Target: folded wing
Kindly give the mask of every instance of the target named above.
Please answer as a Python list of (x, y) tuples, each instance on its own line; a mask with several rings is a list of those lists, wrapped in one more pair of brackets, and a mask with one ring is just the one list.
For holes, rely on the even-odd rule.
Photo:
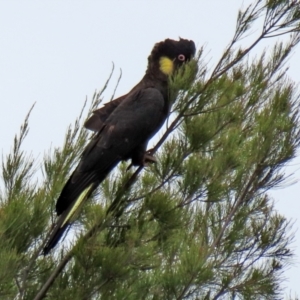
[(107, 117), (99, 118), (102, 123), (100, 127), (98, 122), (98, 125), (92, 128), (97, 128), (98, 132), (87, 146), (82, 155), (81, 161), (65, 185), (56, 204), (56, 210), (60, 218), (43, 252), (46, 254), (53, 248), (67, 228), (71, 218), (77, 209), (100, 183), (105, 179), (108, 174), (120, 161), (131, 157), (133, 152), (141, 145), (146, 145), (148, 141), (159, 129), (167, 116), (166, 105), (162, 94), (156, 88), (146, 88), (130, 94), (117, 105)]

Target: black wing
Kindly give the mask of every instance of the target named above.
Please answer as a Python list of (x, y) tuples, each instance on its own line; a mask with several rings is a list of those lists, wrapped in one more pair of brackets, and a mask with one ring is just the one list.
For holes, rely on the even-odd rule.
[(162, 95), (157, 89), (151, 88), (147, 88), (131, 94), (120, 103), (106, 119), (98, 133), (88, 145), (84, 151), (80, 162), (64, 187), (56, 204), (56, 210), (59, 218), (44, 248), (44, 255), (48, 254), (51, 249), (56, 245), (68, 227), (74, 214), (98, 185), (103, 181), (110, 171), (116, 166), (119, 161), (130, 156), (130, 153), (140, 145), (144, 145), (157, 131), (160, 128), (166, 117), (166, 113), (164, 99)]
[(84, 126), (88, 129), (96, 132), (100, 131), (108, 117), (125, 98), (126, 100), (127, 94), (107, 103), (105, 103), (103, 107), (94, 111), (93, 110), (93, 115), (85, 122)]
[(119, 104), (115, 110), (111, 113), (98, 133), (85, 149), (79, 164), (62, 191), (56, 205), (56, 210), (59, 216), (64, 211), (75, 204), (76, 200), (84, 190), (88, 188), (92, 183), (96, 187), (116, 165), (121, 160), (127, 158), (130, 154), (137, 146), (145, 143), (157, 132), (166, 118), (164, 110), (165, 105), (163, 96), (156, 88), (146, 88), (130, 95)]

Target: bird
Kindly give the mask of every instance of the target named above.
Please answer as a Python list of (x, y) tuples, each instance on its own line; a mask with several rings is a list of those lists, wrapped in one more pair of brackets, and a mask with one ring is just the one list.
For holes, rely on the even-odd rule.
[(169, 78), (185, 63), (189, 61), (194, 57), (196, 50), (195, 43), (191, 40), (180, 38), (178, 40), (166, 39), (155, 44), (148, 58), (148, 64), (145, 74), (140, 82), (136, 85), (126, 94), (105, 104), (101, 108), (94, 111), (92, 115), (84, 124), (85, 128), (94, 132), (94, 136), (83, 151), (79, 163), (64, 186), (56, 203), (57, 220), (43, 249), (43, 254), (47, 255), (57, 244), (72, 222), (72, 218), (88, 197), (117, 165), (121, 161), (131, 159), (131, 166), (143, 166), (149, 162), (155, 162), (155, 158), (146, 152), (148, 142), (161, 127), (169, 115), (171, 103), (169, 88)]

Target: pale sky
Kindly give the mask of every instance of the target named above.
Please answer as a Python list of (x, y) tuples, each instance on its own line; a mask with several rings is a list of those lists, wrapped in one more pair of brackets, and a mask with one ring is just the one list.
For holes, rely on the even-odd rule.
[[(32, 104), (37, 102), (30, 118), (30, 131), (23, 146), (24, 150), (31, 153), (41, 161), (45, 152), (52, 146), (61, 146), (67, 127), (78, 115), (86, 97), (90, 99), (96, 89), (101, 89), (111, 71), (112, 61), (115, 65), (115, 72), (106, 96), (108, 101), (121, 69), (123, 74), (116, 96), (126, 93), (139, 81), (145, 72), (148, 56), (154, 44), (166, 38), (176, 39), (180, 37), (194, 40), (198, 48), (205, 44), (207, 61), (213, 66), (219, 59), (223, 49), (229, 42), (234, 32), (238, 9), (243, 3), (252, 1), (230, 0), (214, 0), (210, 1), (198, 0), (150, 0), (118, 0), (78, 1), (74, 0), (46, 1), (28, 1), (0, 0), (0, 99), (1, 103), (0, 118), (1, 155), (7, 154), (12, 144), (15, 133), (19, 132), (19, 127)], [(296, 264), (286, 272), (286, 294), (300, 294), (299, 276), (300, 248), (299, 218), (300, 210), (300, 203), (297, 197), (300, 193), (300, 159), (296, 158), (286, 170), (287, 174), (294, 172), (293, 178), (296, 183), (283, 189), (273, 191), (272, 196), (279, 212), (294, 221), (295, 242)], [(300, 62), (300, 47), (298, 47), (289, 62), (290, 69), (288, 73), (295, 82), (300, 82), (299, 66)], [(257, 46), (252, 53), (259, 53), (264, 46)]]

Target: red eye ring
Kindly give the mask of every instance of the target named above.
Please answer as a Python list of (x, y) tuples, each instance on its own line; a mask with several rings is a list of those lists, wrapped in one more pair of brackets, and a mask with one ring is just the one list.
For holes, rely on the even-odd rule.
[(181, 54), (178, 55), (178, 60), (181, 61), (185, 61), (185, 55)]

